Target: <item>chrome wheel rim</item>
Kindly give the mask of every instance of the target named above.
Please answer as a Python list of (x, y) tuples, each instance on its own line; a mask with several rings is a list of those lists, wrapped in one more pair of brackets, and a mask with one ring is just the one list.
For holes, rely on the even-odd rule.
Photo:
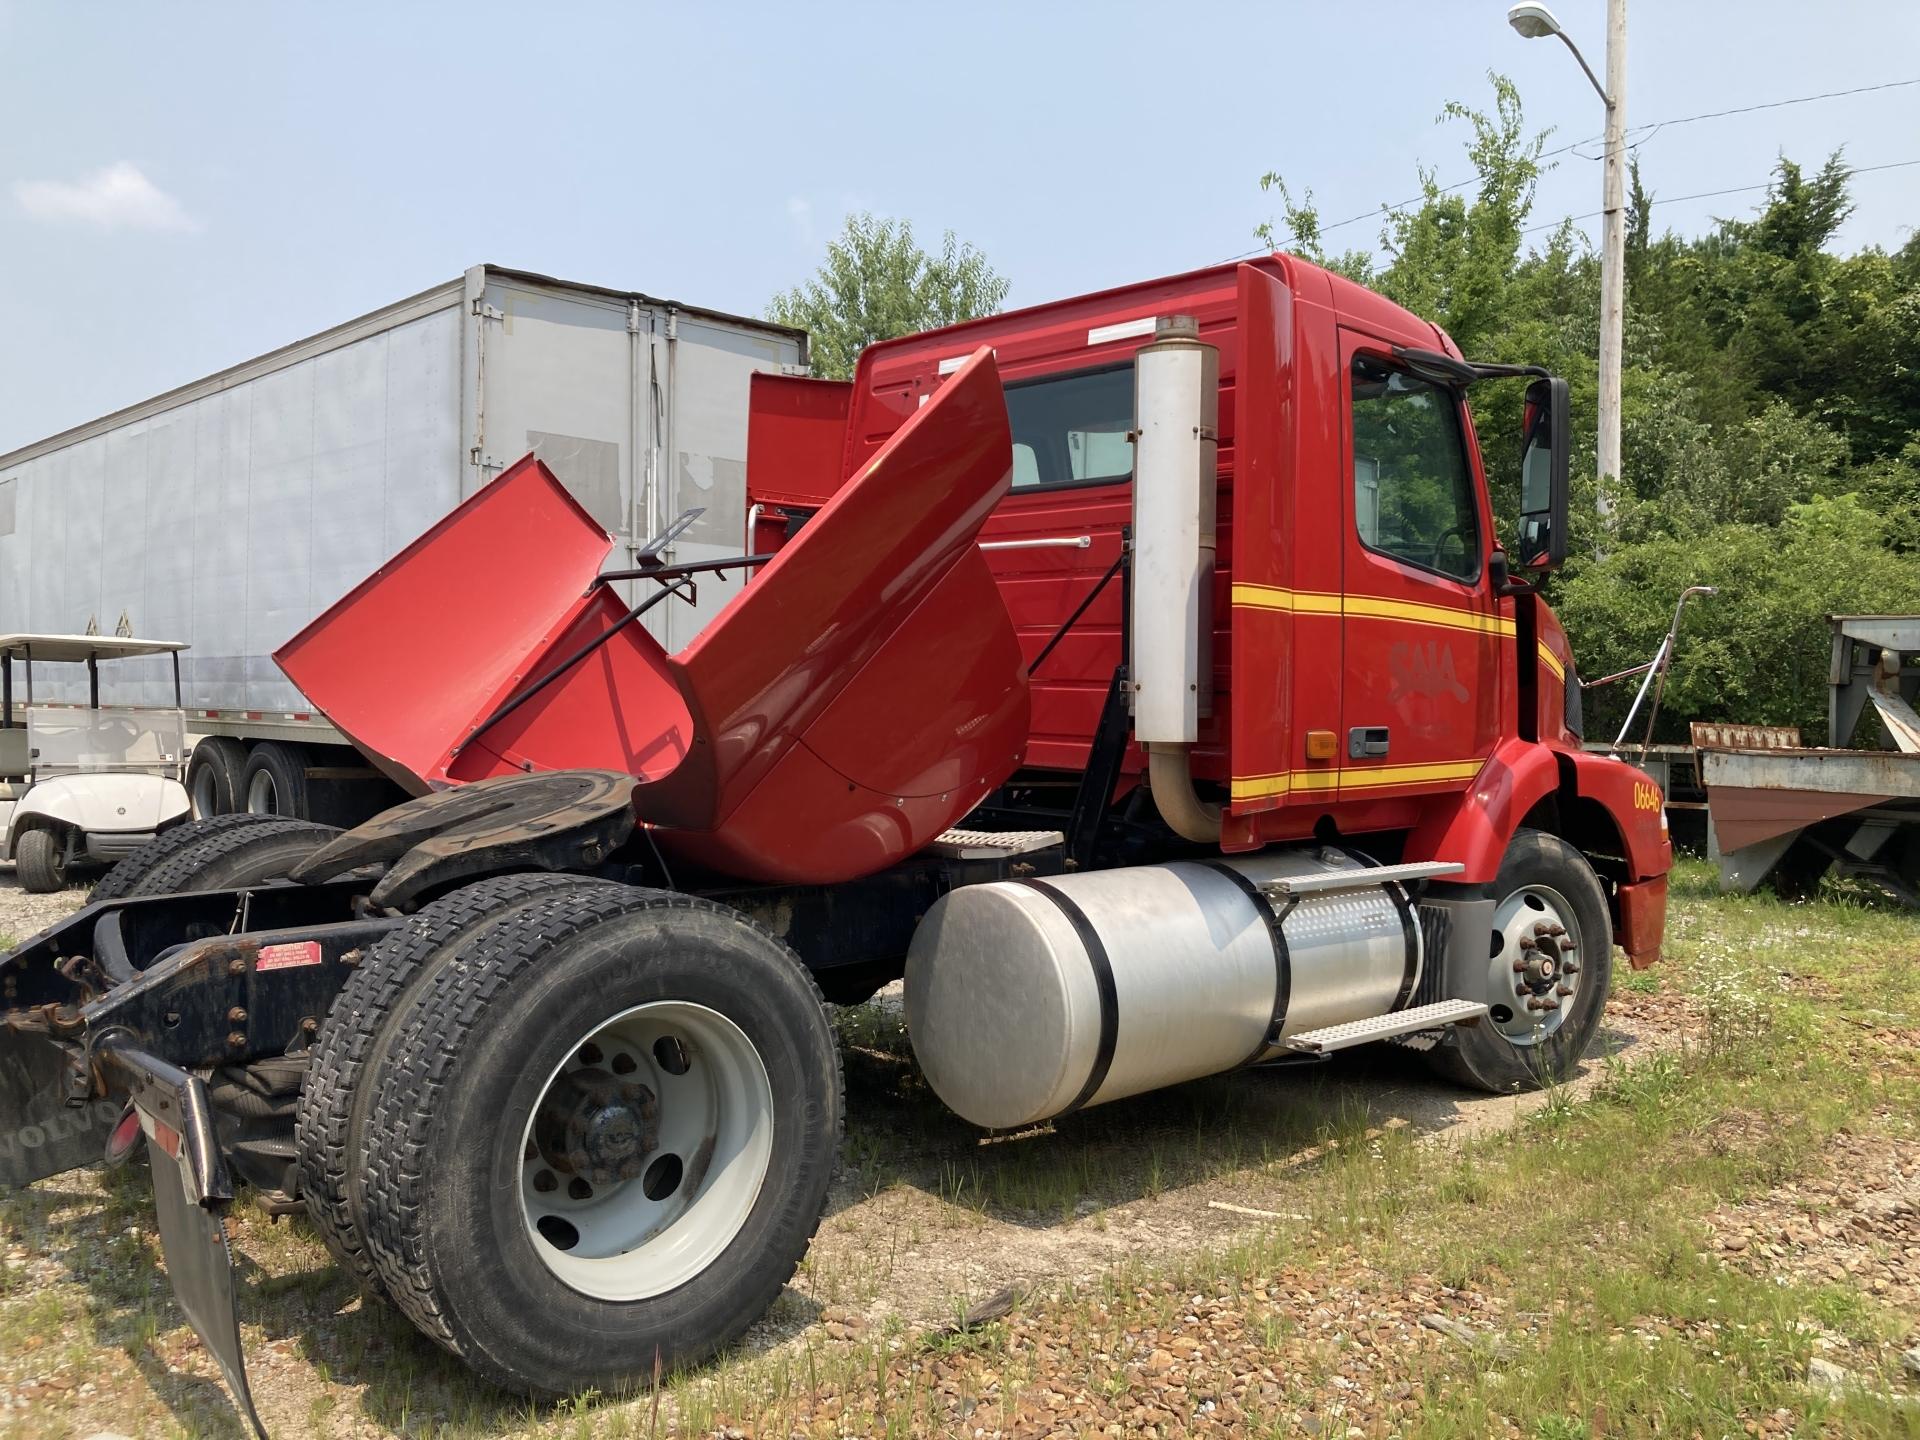
[(272, 775), (263, 769), (256, 772), (247, 783), (246, 808), (249, 813), (264, 815), (279, 814), (277, 790)]
[(772, 1147), (772, 1097), (765, 1064), (744, 1032), (719, 1012), (690, 1002), (662, 1001), (627, 1009), (581, 1038), (548, 1077), (522, 1131), (520, 1190), (522, 1219), (536, 1254), (555, 1277), (596, 1300), (633, 1301), (665, 1293), (695, 1278), (712, 1264), (742, 1230), (765, 1183)]
[(1495, 908), (1486, 992), (1492, 1025), (1511, 1043), (1523, 1046), (1536, 1044), (1557, 1032), (1579, 999), (1583, 968), (1579, 922), (1572, 905), (1560, 892), (1547, 885), (1524, 885), (1511, 893)]

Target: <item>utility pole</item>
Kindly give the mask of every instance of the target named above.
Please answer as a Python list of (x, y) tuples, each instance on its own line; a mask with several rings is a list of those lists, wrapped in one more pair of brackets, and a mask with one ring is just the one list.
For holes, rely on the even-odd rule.
[(1604, 104), (1602, 288), (1599, 345), (1599, 420), (1597, 442), (1598, 512), (1604, 525), (1610, 525), (1613, 506), (1610, 487), (1618, 484), (1621, 472), (1620, 425), (1625, 271), (1625, 192), (1626, 0), (1607, 0), (1606, 81), (1604, 86), (1548, 7), (1538, 0), (1520, 0), (1509, 8), (1508, 23), (1523, 39), (1557, 37), (1568, 47)]
[(1603, 188), (1603, 237), (1599, 349), (1598, 508), (1603, 524), (1610, 524), (1613, 505), (1611, 487), (1618, 485), (1621, 473), (1621, 397), (1625, 274), (1625, 196), (1626, 0), (1608, 0), (1605, 99), (1606, 113)]

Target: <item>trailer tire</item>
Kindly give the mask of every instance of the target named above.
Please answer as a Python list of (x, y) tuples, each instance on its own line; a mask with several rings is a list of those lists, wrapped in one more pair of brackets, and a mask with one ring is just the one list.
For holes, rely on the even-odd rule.
[(204, 835), (148, 871), (129, 891), (128, 896), (153, 896), (255, 885), (284, 877), (296, 864), (340, 833), (337, 829), (308, 822), (255, 816), (253, 824), (222, 828), (218, 833)]
[[(1495, 925), (1483, 984), (1477, 989), (1470, 979), (1461, 989), (1461, 998), (1487, 1001), (1493, 1012), (1472, 1026), (1455, 1026), (1427, 1056), (1434, 1070), (1459, 1083), (1492, 1094), (1537, 1088), (1569, 1077), (1593, 1041), (1606, 1004), (1612, 972), (1612, 929), (1604, 890), (1584, 856), (1564, 840), (1539, 830), (1521, 829), (1509, 845), (1495, 882)], [(1537, 941), (1566, 938), (1574, 943), (1556, 956), (1553, 971), (1529, 979), (1514, 970), (1515, 959), (1531, 954), (1517, 943), (1523, 932)], [(1527, 1011), (1522, 1001), (1550, 996), (1561, 1003), (1558, 1011)], [(1533, 926), (1564, 925), (1565, 936), (1532, 936)], [(1556, 991), (1564, 985), (1573, 993), (1562, 998)], [(1576, 965), (1571, 972), (1562, 969), (1569, 959)], [(1514, 993), (1524, 983), (1526, 995)]]
[(370, 1147), (364, 1124), (386, 1062), (389, 1041), (417, 991), (481, 929), (560, 889), (614, 884), (588, 876), (536, 873), (493, 877), (455, 890), (419, 910), (372, 948), (335, 999), (314, 1046), (295, 1120), (295, 1156), (299, 1186), (308, 1214), (330, 1253), (366, 1294), (386, 1301), (388, 1293), (367, 1253), (363, 1230), (365, 1157)]
[(242, 772), (239, 805), (249, 813), (306, 819), (311, 815), (305, 760), (297, 748), (266, 740), (253, 746)]
[[(626, 887), (547, 896), (482, 931), (422, 988), (392, 1039), (367, 1132), (382, 1139), (367, 1155), (366, 1238), (377, 1269), (399, 1307), (422, 1329), (489, 1381), (527, 1394), (623, 1393), (714, 1354), (762, 1314), (793, 1274), (819, 1222), (834, 1167), (844, 1113), (841, 1068), (833, 1029), (814, 980), (787, 946), (745, 916), (707, 900)], [(527, 1196), (545, 1190), (540, 1209), (577, 1203), (573, 1223), (531, 1211)], [(564, 1202), (548, 1166), (557, 1152), (573, 1160)]]
[(256, 816), (242, 812), (186, 821), (163, 832), (115, 864), (89, 893), (88, 904), (150, 893), (137, 888), (154, 869), (186, 850), (208, 839), (233, 830), (264, 825), (281, 826), (291, 823), (272, 816)]
[(37, 827), (22, 832), (17, 838), (14, 849), (17, 879), (27, 893), (46, 894), (64, 889), (69, 884), (65, 837), (52, 829)]
[(187, 769), (186, 784), (193, 818), (210, 818), (241, 812), (242, 779), (247, 759), (246, 749), (239, 741), (224, 736), (209, 736), (195, 744)]

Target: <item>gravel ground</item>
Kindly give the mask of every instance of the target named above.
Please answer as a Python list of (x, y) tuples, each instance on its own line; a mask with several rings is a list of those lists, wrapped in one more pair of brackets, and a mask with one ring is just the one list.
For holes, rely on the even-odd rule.
[(79, 908), (94, 879), (88, 876), (86, 885), (47, 895), (29, 894), (19, 886), (13, 864), (0, 864), (0, 938), (11, 937), (17, 943)]

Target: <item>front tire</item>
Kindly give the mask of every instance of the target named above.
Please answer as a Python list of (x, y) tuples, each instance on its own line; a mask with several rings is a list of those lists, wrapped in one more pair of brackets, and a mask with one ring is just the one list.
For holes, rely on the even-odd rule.
[(793, 1273), (819, 1223), (844, 1116), (841, 1072), (834, 1032), (813, 979), (788, 948), (744, 916), (706, 900), (622, 886), (546, 896), (483, 930), (423, 986), (393, 1037), (366, 1131), (383, 1139), (369, 1154), (363, 1215), (370, 1256), (394, 1301), (422, 1329), (492, 1382), (535, 1395), (625, 1391), (714, 1354), (766, 1310)]
[(1459, 997), (1486, 1001), (1492, 1013), (1474, 1025), (1454, 1027), (1444, 1043), (1428, 1054), (1434, 1070), (1462, 1084), (1494, 1094), (1534, 1089), (1570, 1077), (1594, 1040), (1610, 989), (1612, 956), (1611, 925), (1605, 895), (1587, 859), (1564, 840), (1544, 832), (1523, 828), (1509, 845), (1495, 883), (1496, 907), (1485, 970), (1472, 970)]
[(52, 893), (66, 888), (68, 881), (65, 838), (56, 832), (45, 828), (34, 828), (19, 835), (15, 848), (16, 873), (23, 888), (29, 893), (42, 894)]

